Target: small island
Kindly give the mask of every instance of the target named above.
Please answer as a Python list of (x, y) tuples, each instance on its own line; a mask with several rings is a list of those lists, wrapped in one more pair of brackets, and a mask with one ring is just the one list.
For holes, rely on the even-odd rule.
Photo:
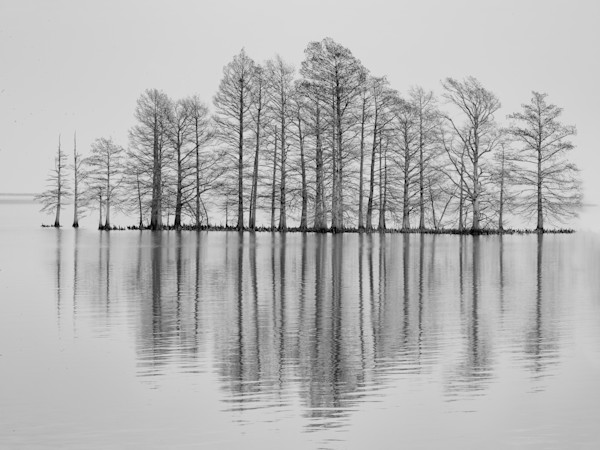
[[(134, 109), (135, 124), (130, 128), (127, 148), (104, 136), (95, 140), (86, 157), (78, 152), (75, 135), (71, 163), (59, 140), (55, 162), (45, 191), (37, 197), (44, 211), (55, 214), (54, 227), (61, 227), (61, 211), (67, 203), (73, 203), (73, 227), (77, 227), (83, 210), (97, 212), (99, 230), (142, 229), (332, 232), (402, 232), (468, 234), (572, 232), (555, 226), (576, 215), (583, 199), (577, 168), (568, 158), (576, 128), (560, 123), (561, 108), (548, 102), (546, 94), (534, 91), (520, 111), (505, 115), (506, 123), (500, 123), (500, 100), (474, 77), (443, 79), (439, 95), (416, 85), (400, 94), (385, 77), (373, 75), (348, 49), (329, 38), (309, 43), (299, 71), (277, 56), (260, 65), (241, 50), (223, 70), (223, 76), (210, 109), (197, 95), (175, 100), (156, 88), (142, 92)], [(137, 218), (135, 226), (114, 227), (110, 215), (115, 210)]]

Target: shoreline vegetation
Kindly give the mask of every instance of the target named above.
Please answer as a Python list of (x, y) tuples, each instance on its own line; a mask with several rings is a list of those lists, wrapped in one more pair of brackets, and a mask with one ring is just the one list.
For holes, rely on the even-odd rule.
[[(542, 230), (530, 229), (481, 229), (477, 230), (467, 229), (462, 230), (450, 228), (438, 229), (420, 229), (416, 228), (402, 229), (388, 228), (367, 230), (369, 229), (347, 228), (341, 230), (337, 230), (308, 228), (302, 229), (298, 227), (289, 227), (284, 230), (278, 228), (264, 227), (256, 227), (255, 229), (245, 228), (241, 231), (235, 226), (222, 226), (210, 225), (197, 227), (192, 225), (183, 225), (178, 227), (165, 225), (161, 230), (154, 230), (149, 226), (140, 227), (135, 225), (123, 227), (123, 226), (98, 227), (98, 231), (210, 231), (220, 231), (251, 232), (267, 233), (265, 232), (296, 233), (341, 234), (345, 233), (354, 234), (422, 234), (449, 235), (505, 235), (546, 234), (573, 234), (577, 231), (569, 228), (547, 229)], [(42, 224), (42, 228), (61, 228), (48, 224)]]

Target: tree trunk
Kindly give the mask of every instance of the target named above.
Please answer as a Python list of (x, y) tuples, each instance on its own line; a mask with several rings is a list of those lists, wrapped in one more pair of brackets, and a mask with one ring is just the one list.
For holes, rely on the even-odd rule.
[(409, 168), (410, 154), (409, 147), (408, 130), (404, 128), (403, 132), (404, 144), (404, 168), (403, 199), (403, 215), (402, 228), (405, 232), (410, 229), (409, 206)]
[(364, 137), (366, 118), (366, 99), (363, 98), (362, 112), (361, 117), (360, 147), (360, 156), (359, 179), (359, 194), (358, 223), (358, 227), (359, 231), (364, 230), (363, 205), (363, 200), (364, 182), (363, 178), (364, 164)]
[(102, 190), (100, 190), (99, 193), (99, 222), (98, 229), (101, 230), (105, 227), (104, 226), (102, 218), (103, 198), (102, 194)]
[(139, 229), (141, 230), (143, 227), (143, 216), (142, 201), (141, 186), (139, 178), (139, 172), (136, 171), (136, 181), (138, 202), (139, 214)]
[(243, 142), (244, 120), (244, 90), (242, 86), (240, 90), (239, 107), (239, 130), (238, 153), (238, 219), (236, 227), (238, 231), (242, 231), (244, 222), (243, 215)]
[(500, 182), (500, 193), (499, 208), (498, 231), (503, 233), (503, 220), (504, 198), (504, 169), (505, 165), (504, 154), (503, 150), (501, 165)]
[(337, 168), (337, 162), (336, 144), (337, 140), (336, 135), (336, 128), (337, 122), (335, 104), (335, 93), (334, 95), (332, 105), (332, 128), (331, 139), (332, 171), (332, 185), (331, 208), (331, 231), (335, 233), (335, 228), (338, 222), (337, 215), (337, 178), (336, 174)]
[(225, 228), (227, 229), (229, 226), (229, 196), (227, 196), (226, 201), (225, 216), (226, 214), (225, 220), (226, 218)]
[[(386, 230), (386, 224), (385, 217), (387, 205), (387, 143), (384, 150), (380, 140), (380, 154), (383, 152), (383, 183), (380, 182), (380, 201), (379, 222), (378, 227), (380, 231)], [(381, 193), (381, 184), (383, 186), (383, 190)], [(380, 155), (380, 165), (381, 167), (381, 157)], [(381, 178), (381, 171), (380, 173), (380, 180)]]
[(306, 169), (304, 150), (304, 138), (302, 130), (301, 122), (301, 118), (300, 111), (298, 111), (298, 131), (300, 151), (301, 177), (301, 192), (302, 202), (301, 209), (300, 230), (305, 231), (307, 228), (307, 218), (308, 196), (307, 188)]
[(425, 211), (424, 188), (424, 149), (423, 126), (423, 108), (420, 104), (419, 113), (419, 210), (420, 214), (419, 225), (419, 230), (422, 231), (425, 229)]
[(62, 189), (63, 185), (62, 178), (62, 161), (61, 157), (60, 134), (59, 136), (58, 154), (57, 163), (57, 201), (55, 218), (54, 225), (56, 228), (60, 227), (60, 213), (62, 205)]
[(343, 218), (343, 155), (342, 144), (343, 140), (342, 125), (341, 94), (341, 88), (338, 84), (336, 87), (336, 132), (337, 144), (334, 149), (334, 153), (337, 153), (336, 162), (334, 167), (335, 185), (335, 190), (334, 194), (336, 214), (335, 213), (336, 223), (332, 225), (332, 231), (343, 231), (344, 227)]
[(110, 221), (110, 198), (111, 197), (107, 196), (106, 203), (106, 213), (104, 229), (110, 229), (111, 226)]
[(433, 192), (431, 188), (431, 184), (429, 182), (429, 193), (431, 206), (432, 216), (433, 226), (436, 231), (438, 228), (438, 224), (436, 218), (435, 206)]
[(162, 205), (162, 160), (161, 149), (159, 144), (158, 113), (155, 109), (154, 116), (153, 143), (153, 177), (152, 192), (151, 219), (150, 228), (153, 230), (160, 230), (162, 227), (162, 213), (161, 209)]
[(279, 229), (280, 231), (284, 231), (287, 229), (286, 220), (286, 167), (287, 151), (286, 146), (285, 123), (284, 118), (282, 112), (281, 121), (281, 156), (280, 179), (280, 206)]
[[(249, 227), (251, 230), (255, 230), (256, 224), (257, 197), (258, 181), (259, 158), (260, 144), (260, 129), (261, 111), (261, 107), (259, 106), (257, 114), (256, 141), (254, 161), (253, 169), (252, 184), (250, 204), (249, 221)], [(261, 101), (259, 96), (259, 102)]]
[(377, 144), (378, 125), (377, 124), (377, 110), (375, 113), (375, 119), (373, 135), (373, 141), (371, 154), (370, 175), (370, 181), (369, 194), (367, 206), (367, 210), (366, 225), (367, 230), (373, 230), (372, 224), (373, 202), (374, 191), (375, 177), (375, 159)]
[(464, 159), (461, 155), (460, 181), (459, 198), (459, 223), (458, 228), (461, 233), (464, 229)]
[(175, 210), (174, 227), (177, 231), (181, 229), (182, 200), (183, 178), (183, 172), (181, 156), (181, 148), (182, 144), (178, 136), (178, 141), (176, 145), (177, 161), (177, 184), (176, 201)]
[(472, 200), (473, 214), (472, 231), (476, 232), (480, 230), (480, 202), (479, 198), (480, 190), (478, 173), (479, 167), (477, 157), (475, 154), (473, 164), (473, 196)]
[(196, 187), (195, 185), (196, 197), (195, 201), (196, 205), (195, 212), (195, 217), (196, 229), (199, 230), (201, 225), (200, 220), (200, 171), (199, 138), (199, 128), (198, 117), (195, 117), (194, 121), (195, 127), (195, 169)]
[(480, 198), (479, 200), (480, 193), (479, 170), (479, 130), (477, 126), (474, 126), (473, 133), (473, 147), (472, 149), (473, 155), (472, 159), (473, 163), (473, 196), (472, 200), (473, 214), (472, 231), (478, 232), (480, 229)]
[(111, 226), (110, 221), (110, 202), (111, 196), (110, 177), (111, 169), (110, 162), (110, 158), (109, 156), (107, 167), (107, 173), (106, 196), (106, 215), (104, 228), (108, 230)]
[(76, 133), (74, 139), (74, 151), (73, 153), (74, 163), (73, 167), (74, 171), (74, 182), (73, 213), (73, 222), (72, 227), (77, 228), (79, 227), (78, 218), (78, 183), (79, 167), (78, 160), (79, 160), (76, 149)]
[(73, 211), (74, 216), (72, 227), (77, 228), (79, 227), (78, 218), (78, 185), (77, 172), (77, 168), (75, 168), (74, 185), (73, 209)]
[(60, 195), (61, 197), (60, 190), (58, 196), (59, 199), (57, 203), (56, 213), (55, 216), (54, 227), (60, 227), (60, 212), (61, 206)]
[(272, 188), (271, 201), (271, 229), (275, 231), (275, 215), (276, 193), (276, 183), (277, 149), (278, 141), (277, 137), (277, 133), (275, 131), (275, 144), (273, 160)]
[(320, 108), (317, 101), (315, 123), (316, 139), (316, 187), (315, 210), (315, 219), (314, 228), (320, 231), (325, 230), (327, 226), (325, 217), (324, 192), (324, 169), (322, 141), (320, 122)]
[(543, 182), (542, 177), (542, 162), (541, 129), (538, 135), (537, 162), (537, 222), (536, 231), (539, 233), (543, 233), (544, 229), (543, 216), (543, 203), (542, 186)]

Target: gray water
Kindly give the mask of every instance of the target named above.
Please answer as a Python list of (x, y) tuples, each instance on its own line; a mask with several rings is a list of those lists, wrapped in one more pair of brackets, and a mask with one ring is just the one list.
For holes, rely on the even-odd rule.
[(417, 235), (338, 235), (202, 232), (151, 232), (45, 229), (13, 219), (31, 209), (31, 205), (0, 205), (1, 228), (0, 232), (0, 448), (218, 448), (271, 449), (293, 448), (530, 449), (599, 448), (600, 436), (600, 234), (588, 232), (571, 235), (466, 237)]

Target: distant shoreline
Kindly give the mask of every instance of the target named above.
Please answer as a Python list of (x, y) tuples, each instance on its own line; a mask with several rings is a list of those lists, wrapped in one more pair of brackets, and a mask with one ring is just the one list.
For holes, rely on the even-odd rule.
[(34, 197), (39, 194), (33, 193), (0, 193), (0, 197)]

